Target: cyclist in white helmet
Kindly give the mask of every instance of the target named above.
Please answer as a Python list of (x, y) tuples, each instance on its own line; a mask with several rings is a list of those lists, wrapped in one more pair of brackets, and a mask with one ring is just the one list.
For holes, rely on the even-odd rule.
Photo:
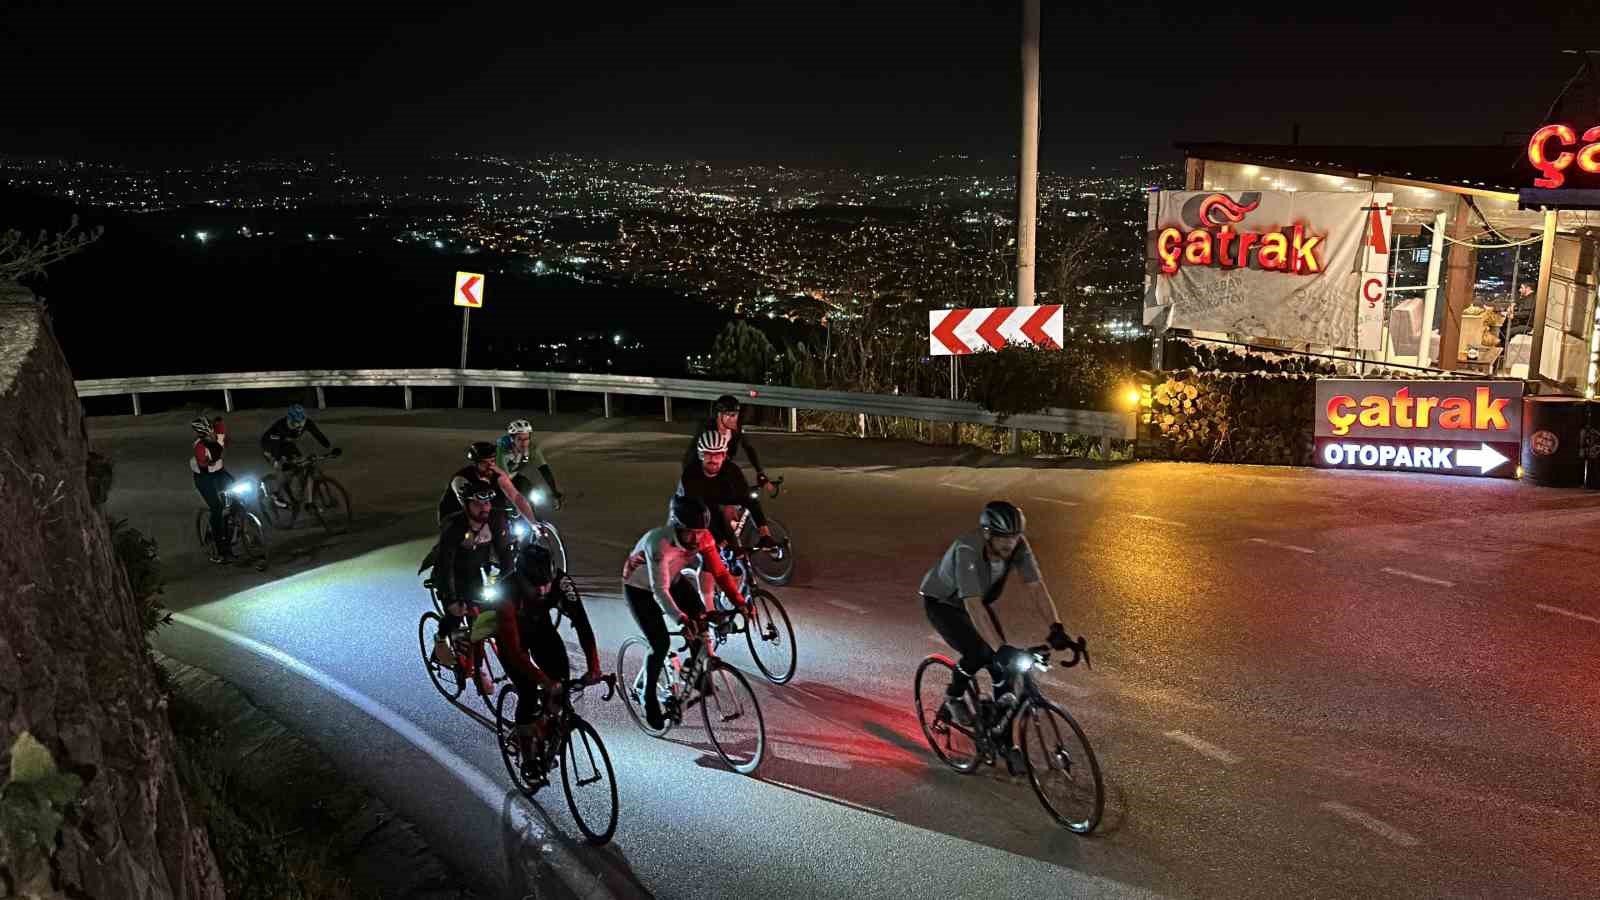
[(521, 474), (521, 470), (531, 462), (537, 469), (550, 490), (554, 507), (560, 510), (564, 496), (557, 487), (556, 479), (539, 445), (532, 441), (532, 425), (527, 419), (516, 419), (508, 425), (506, 434), (499, 438), (496, 445), (496, 461), (498, 466), (510, 475), (519, 492), (528, 496), (532, 484), (529, 478)]
[(729, 435), (717, 430), (705, 430), (697, 437), (698, 462), (685, 467), (674, 495), (699, 499), (711, 512), (710, 530), (721, 546), (737, 546), (737, 541), (724, 510), (725, 507), (748, 507), (759, 532), (758, 547), (776, 546), (760, 503), (736, 463), (728, 458)]

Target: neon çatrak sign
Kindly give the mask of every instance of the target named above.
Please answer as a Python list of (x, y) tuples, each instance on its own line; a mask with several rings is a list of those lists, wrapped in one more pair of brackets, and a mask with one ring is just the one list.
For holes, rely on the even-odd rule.
[(1401, 471), (1481, 477), (1515, 478), (1520, 446), (1523, 381), (1377, 381), (1325, 379), (1317, 383), (1314, 429), (1317, 467)]

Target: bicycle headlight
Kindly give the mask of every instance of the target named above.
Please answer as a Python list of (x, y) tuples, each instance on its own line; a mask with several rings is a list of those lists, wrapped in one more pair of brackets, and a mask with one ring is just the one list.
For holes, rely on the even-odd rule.
[(489, 584), (484, 587), (481, 593), (482, 600), (486, 603), (492, 603), (498, 600), (500, 596), (500, 588), (494, 584)]
[(526, 537), (529, 532), (528, 526), (524, 523), (519, 521), (513, 525), (513, 535), (520, 539)]
[(255, 483), (252, 481), (237, 481), (229, 489), (230, 492), (239, 496), (247, 496), (255, 490)]
[(531, 490), (530, 497), (532, 505), (544, 505), (547, 501), (547, 494), (541, 487)]

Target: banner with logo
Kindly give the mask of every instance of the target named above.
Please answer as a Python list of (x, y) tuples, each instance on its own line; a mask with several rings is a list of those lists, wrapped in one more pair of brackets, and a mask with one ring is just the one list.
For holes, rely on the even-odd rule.
[(1145, 324), (1160, 330), (1173, 327), (1348, 348), (1380, 349), (1392, 224), (1391, 195), (1353, 192), (1188, 191), (1154, 193), (1148, 208)]
[(1320, 379), (1316, 386), (1313, 420), (1317, 467), (1374, 469), (1485, 477), (1515, 478), (1521, 442), (1523, 381), (1517, 380), (1466, 381), (1444, 380), (1382, 380)]

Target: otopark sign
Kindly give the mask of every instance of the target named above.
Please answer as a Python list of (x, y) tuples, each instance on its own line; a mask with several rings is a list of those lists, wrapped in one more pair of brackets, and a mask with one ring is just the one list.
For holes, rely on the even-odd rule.
[(1317, 383), (1314, 417), (1315, 465), (1324, 468), (1386, 470), (1477, 477), (1515, 478), (1520, 451), (1523, 381), (1455, 381), (1433, 380), (1399, 381), (1325, 379)]

